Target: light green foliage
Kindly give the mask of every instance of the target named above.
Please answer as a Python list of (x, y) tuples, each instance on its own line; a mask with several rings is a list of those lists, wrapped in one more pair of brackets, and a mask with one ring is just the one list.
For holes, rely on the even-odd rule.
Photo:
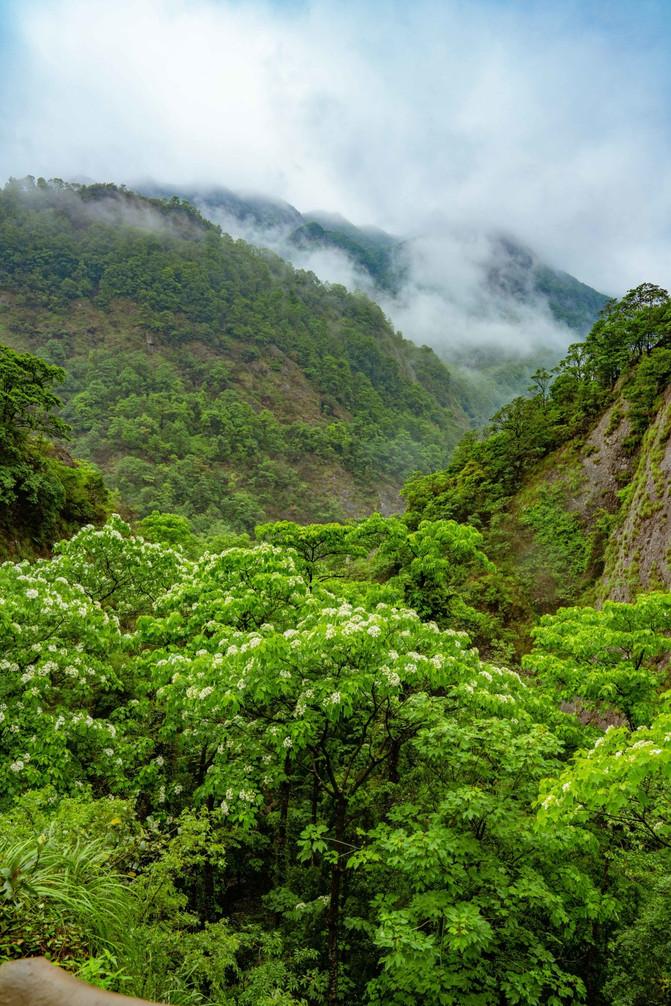
[[(15, 919), (24, 908), (31, 919), (27, 947), (48, 946), (54, 956), (109, 988), (176, 1003), (301, 1003), (458, 1001), (472, 996), (494, 1005), (504, 987), (522, 1003), (579, 998), (582, 980), (553, 953), (556, 940), (577, 943), (585, 931), (573, 916), (597, 919), (606, 911), (582, 870), (561, 874), (555, 861), (561, 849), (580, 849), (562, 833), (539, 840), (531, 828), (538, 779), (553, 772), (562, 748), (563, 718), (516, 673), (482, 662), (465, 635), (377, 598), (381, 589), (363, 579), (363, 562), (396, 562), (395, 578), (409, 591), (423, 575), (443, 600), (473, 571), (488, 567), (477, 531), (447, 522), (410, 531), (396, 519), (305, 529), (285, 524), (260, 530), (270, 540), (189, 560), (170, 545), (143, 541), (115, 516), (104, 529), (84, 528), (48, 562), (1, 566), (4, 603), (0, 609), (7, 656), (3, 671), (3, 742), (11, 756), (3, 775), (2, 863), (14, 920), (2, 936), (5, 955), (20, 955)], [(340, 569), (357, 566), (359, 606), (338, 597), (333, 562)], [(103, 927), (108, 895), (119, 901), (121, 926), (103, 936), (87, 920), (98, 904)], [(76, 885), (63, 864), (79, 861)], [(42, 798), (27, 791), (50, 784)]]
[(495, 569), (482, 550), (483, 536), (473, 528), (449, 520), (421, 522), (416, 531), (407, 533), (402, 539), (398, 535), (383, 544), (380, 550), (381, 558), (390, 560), (399, 567), (398, 580), (402, 587), (407, 602), (425, 617), (432, 617), (446, 624), (460, 628), (477, 614), (465, 601), (465, 586), (469, 578)]
[(132, 534), (130, 527), (115, 513), (101, 529), (86, 525), (72, 540), (59, 543), (54, 550), (59, 559), (49, 569), (82, 587), (89, 598), (104, 608), (111, 608), (121, 615), (127, 617), (152, 607), (155, 601), (172, 586), (190, 576), (192, 566), (179, 550), (164, 544), (152, 543)]
[(62, 936), (92, 949), (104, 950), (105, 945), (121, 941), (133, 910), (133, 895), (122, 877), (110, 863), (111, 851), (103, 841), (75, 841), (48, 832), (22, 842), (12, 843), (6, 835), (0, 850), (0, 892), (5, 903), (2, 908), (11, 915), (5, 920), (3, 938), (4, 946), (0, 945), (0, 953), (13, 949), (6, 941), (14, 936), (14, 946), (27, 955), (40, 947), (27, 945), (26, 934), (21, 922), (27, 917), (31, 920), (33, 929), (37, 917), (44, 924), (62, 932)]
[[(605, 692), (608, 700), (616, 688), (620, 704), (632, 707), (627, 717), (630, 725), (643, 719), (645, 724), (629, 730), (626, 726), (611, 726), (587, 749), (578, 752), (564, 771), (542, 784), (539, 802), (539, 827), (590, 828), (600, 844), (609, 888), (620, 889), (619, 923), (601, 967), (604, 973), (603, 1000), (616, 1006), (644, 1006), (668, 1002), (669, 982), (668, 921), (668, 891), (671, 868), (671, 722), (668, 692), (656, 696), (669, 646), (669, 595), (640, 596), (635, 605), (606, 605), (592, 622), (593, 640), (591, 646), (584, 632), (589, 620), (586, 612), (573, 619), (575, 638), (572, 648), (577, 666), (589, 665), (588, 678), (592, 692)], [(565, 636), (561, 644), (550, 626), (547, 647), (568, 657)], [(545, 665), (541, 656), (538, 671), (552, 681), (556, 667)]]
[(544, 819), (584, 820), (602, 814), (616, 828), (623, 825), (629, 835), (635, 834), (639, 841), (657, 848), (663, 846), (671, 849), (671, 790), (669, 784), (671, 776), (671, 715), (666, 708), (648, 725), (629, 732), (625, 727), (609, 727), (590, 749), (576, 756), (573, 762), (556, 781), (548, 784), (541, 806)]
[[(354, 857), (362, 869), (372, 869), (383, 892), (376, 898), (377, 924), (375, 943), (383, 952), (384, 971), (373, 983), (373, 1003), (447, 1003), (508, 1001), (521, 1003), (581, 1001), (582, 983), (561, 969), (549, 949), (555, 938), (567, 947), (574, 941), (589, 940), (589, 920), (609, 918), (613, 906), (599, 895), (587, 871), (578, 864), (584, 852), (581, 836), (550, 828), (539, 833), (528, 811), (528, 800), (562, 748), (555, 735), (528, 716), (528, 689), (499, 668), (481, 669), (464, 704), (454, 705), (443, 721), (418, 733), (415, 744), (423, 756), (409, 782), (407, 802), (393, 810), (390, 822), (376, 827), (370, 847)], [(503, 688), (507, 703), (492, 704), (490, 689)], [(581, 925), (575, 916), (578, 905), (588, 913)], [(572, 869), (566, 861), (572, 856), (579, 858)]]
[(606, 601), (601, 611), (589, 607), (560, 609), (556, 614), (543, 617), (532, 633), (535, 648), (524, 660), (524, 666), (535, 672), (545, 684), (555, 688), (559, 698), (570, 702), (576, 700), (603, 716), (611, 712), (624, 717), (630, 726), (648, 723), (655, 708), (657, 692), (665, 674), (665, 658), (671, 650), (671, 594), (656, 593), (641, 596), (632, 604)]
[[(555, 664), (538, 668), (537, 681), (483, 659), (454, 624), (463, 620), (472, 585), (492, 574), (478, 531), (446, 520), (412, 529), (396, 517), (304, 528), (287, 522), (258, 528), (262, 540), (187, 559), (179, 545), (200, 549), (182, 522), (156, 515), (145, 526), (160, 541), (146, 542), (115, 516), (100, 530), (89, 527), (59, 546), (52, 561), (0, 566), (0, 636), (7, 656), (0, 668), (3, 803), (0, 809), (0, 867), (6, 910), (0, 917), (0, 957), (43, 951), (103, 987), (185, 1006), (303, 1006), (452, 1004), (570, 1006), (619, 981), (608, 959), (606, 938), (634, 881), (621, 869), (609, 889), (600, 871), (599, 851), (616, 831), (612, 822), (595, 835), (595, 821), (606, 812), (659, 853), (670, 829), (666, 788), (668, 713), (658, 715), (645, 734), (611, 730), (593, 753), (564, 760), (594, 733), (558, 709)], [(619, 658), (629, 632), (630, 661), (653, 670), (666, 642), (667, 595), (654, 595), (635, 606), (606, 606), (599, 635)], [(574, 609), (569, 620), (542, 623), (533, 660), (574, 661), (575, 622), (589, 617)], [(645, 927), (645, 907), (622, 923), (621, 945)], [(619, 777), (606, 767), (605, 751), (624, 768)], [(635, 709), (654, 706), (654, 683)], [(605, 678), (619, 672), (609, 665), (598, 670)], [(419, 612), (404, 605), (414, 596)]]
[(310, 525), (306, 526), (287, 521), (281, 521), (257, 526), (255, 533), (259, 540), (294, 550), (300, 557), (300, 564), (310, 585), (315, 577), (319, 579), (328, 579), (333, 573), (333, 560), (344, 560), (366, 555), (366, 549), (362, 542), (365, 537), (365, 529), (361, 526), (333, 523)]
[(182, 515), (153, 512), (138, 522), (137, 529), (141, 537), (148, 541), (182, 548), (186, 554), (190, 555), (198, 550), (198, 542), (193, 532), (190, 521)]
[(113, 665), (113, 655), (121, 643), (117, 620), (91, 601), (81, 585), (71, 583), (47, 562), (15, 565), (7, 563), (0, 566), (0, 677), (0, 733), (3, 755), (0, 765), (0, 790), (4, 806), (18, 792), (50, 782), (65, 790), (99, 776), (112, 786), (118, 774), (115, 745), (116, 728), (110, 720), (114, 694), (121, 686)]

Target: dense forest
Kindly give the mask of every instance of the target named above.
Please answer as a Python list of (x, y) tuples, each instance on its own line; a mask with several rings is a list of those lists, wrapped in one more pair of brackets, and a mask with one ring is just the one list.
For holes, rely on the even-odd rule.
[[(123, 520), (92, 467), (62, 460), (56, 443), (66, 432), (54, 388), (62, 377), (52, 364), (6, 348), (0, 357), (3, 452), (0, 465), (4, 534), (21, 518), (38, 533), (40, 507), (62, 537), (48, 556), (0, 565), (0, 891), (0, 960), (42, 954), (101, 987), (184, 1006), (503, 1006), (667, 1006), (671, 984), (671, 721), (667, 665), (671, 646), (671, 580), (664, 553), (654, 568), (635, 558), (636, 535), (667, 528), (671, 306), (667, 292), (647, 283), (607, 307), (583, 344), (574, 345), (555, 373), (537, 371), (533, 389), (497, 414), (488, 429), (462, 439), (446, 469), (407, 482), (405, 514), (302, 525), (289, 519), (260, 522), (249, 532), (156, 509)], [(608, 464), (609, 477), (597, 499), (596, 476)], [(621, 576), (621, 550), (630, 549), (627, 577)], [(612, 599), (626, 582), (627, 598)]]
[(266, 517), (327, 520), (398, 508), (398, 490), (408, 473), (438, 469), (469, 424), (447, 370), (429, 348), (418, 348), (395, 332), (378, 307), (365, 297), (318, 281), (313, 274), (295, 270), (276, 256), (229, 238), (182, 199), (148, 199), (112, 185), (83, 186), (28, 179), (9, 183), (0, 194), (0, 339), (18, 351), (38, 353), (67, 372), (61, 393), (76, 455), (99, 465), (128, 508), (141, 515), (159, 509), (184, 514), (204, 528), (214, 524), (246, 531)]

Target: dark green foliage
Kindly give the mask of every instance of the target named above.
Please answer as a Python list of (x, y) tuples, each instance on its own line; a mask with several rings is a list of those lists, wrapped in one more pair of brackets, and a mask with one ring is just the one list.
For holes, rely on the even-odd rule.
[(628, 416), (631, 432), (627, 445), (632, 449), (638, 445), (651, 419), (659, 406), (659, 394), (665, 390), (671, 377), (671, 348), (660, 347), (651, 350), (647, 355), (643, 356), (624, 390), (624, 396), (629, 403)]
[[(423, 520), (450, 519), (471, 523), (485, 532), (485, 550), (494, 559), (503, 578), (503, 596), (516, 596), (518, 600), (504, 617), (523, 644), (526, 623), (536, 616), (584, 595), (603, 572), (608, 542), (620, 504), (624, 515), (633, 486), (616, 495), (623, 475), (616, 474), (604, 497), (593, 503), (584, 503), (593, 491), (585, 482), (584, 465), (590, 452), (597, 462), (625, 419), (628, 423), (619, 452), (626, 458), (637, 449), (660, 404), (671, 375), (671, 307), (666, 291), (645, 283), (617, 302), (610, 302), (584, 342), (570, 346), (565, 359), (551, 372), (541, 366), (530, 375), (529, 396), (516, 398), (496, 414), (484, 431), (467, 435), (456, 448), (447, 469), (411, 479), (402, 490), (408, 505), (406, 520), (414, 528)], [(582, 443), (609, 405), (614, 411), (606, 430), (594, 434), (587, 452)]]
[(0, 286), (11, 294), (2, 317), (7, 340), (41, 350), (68, 370), (63, 394), (77, 452), (101, 464), (128, 504), (143, 514), (157, 508), (192, 516), (204, 513), (246, 530), (266, 514), (323, 519), (342, 514), (321, 483), (333, 471), (337, 482), (348, 482), (359, 509), (383, 481), (392, 491), (409, 472), (440, 467), (465, 424), (446, 369), (429, 349), (415, 347), (393, 331), (376, 304), (339, 286), (322, 285), (312, 274), (295, 271), (277, 257), (228, 238), (181, 199), (145, 199), (113, 186), (37, 185), (29, 179), (10, 183), (0, 195)]
[(667, 857), (660, 854), (643, 856), (639, 854), (627, 857), (619, 864), (631, 886), (631, 894), (620, 930), (614, 938), (610, 950), (605, 994), (608, 1002), (615, 1006), (667, 1006), (671, 989), (671, 956), (669, 942), (671, 927), (671, 876)]
[(546, 575), (553, 579), (552, 599), (567, 604), (581, 594), (590, 556), (588, 539), (576, 515), (567, 511), (562, 486), (542, 487), (533, 502), (522, 510), (520, 517), (521, 524), (533, 529), (540, 559)]
[(63, 371), (30, 354), (20, 354), (0, 344), (0, 557), (16, 551), (45, 548), (61, 535), (91, 521), (100, 522), (107, 514), (107, 494), (100, 475), (91, 465), (75, 465), (66, 453), (47, 438), (67, 435), (68, 426), (55, 412), (61, 403), (51, 388), (63, 378)]
[(501, 235), (494, 238), (494, 254), (489, 272), (490, 285), (494, 291), (502, 292), (522, 303), (532, 303), (545, 302), (554, 318), (582, 336), (594, 323), (607, 300), (605, 296), (567, 273), (553, 269), (539, 261), (532, 251), (510, 237)]
[(20, 443), (27, 431), (64, 436), (67, 431), (67, 425), (52, 412), (61, 405), (60, 401), (51, 389), (53, 385), (62, 381), (64, 374), (61, 369), (29, 354), (19, 354), (4, 346), (0, 346), (0, 441), (6, 449)]
[(399, 240), (382, 231), (357, 228), (342, 218), (317, 214), (304, 216), (305, 221), (290, 234), (290, 241), (299, 248), (318, 248), (335, 249), (345, 253), (362, 272), (366, 273), (381, 290), (397, 291), (402, 282), (404, 270), (399, 260), (402, 246)]

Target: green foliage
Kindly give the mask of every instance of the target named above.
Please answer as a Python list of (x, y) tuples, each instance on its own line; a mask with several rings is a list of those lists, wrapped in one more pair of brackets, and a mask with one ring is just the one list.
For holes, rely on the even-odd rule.
[[(154, 514), (145, 526), (159, 541), (145, 542), (117, 517), (58, 546), (53, 560), (2, 566), (0, 738), (3, 748), (0, 867), (7, 908), (0, 920), (0, 948), (5, 957), (42, 952), (105, 988), (177, 1004), (271, 1005), (461, 1003), (545, 1005), (583, 1002), (594, 985), (591, 959), (607, 952), (600, 932), (616, 923), (619, 893), (603, 887), (587, 803), (598, 789), (578, 760), (567, 767), (564, 754), (594, 734), (557, 708), (556, 679), (540, 667), (537, 681), (483, 660), (459, 627), (471, 603), (473, 586), (494, 574), (477, 530), (448, 520), (411, 529), (396, 517), (304, 528), (286, 521), (258, 528), (260, 540), (187, 559), (180, 544), (194, 544), (185, 522)], [(665, 839), (663, 777), (646, 764), (651, 827), (658, 843)], [(563, 773), (580, 771), (585, 782), (570, 785), (580, 803), (566, 805)], [(646, 617), (658, 624), (667, 601), (653, 596)], [(653, 661), (665, 639), (660, 625), (645, 649)], [(623, 739), (613, 730), (596, 751)], [(597, 981), (617, 981), (612, 968)], [(537, 821), (539, 792), (546, 817)], [(649, 730), (671, 729), (659, 719)], [(421, 613), (403, 605), (415, 598)]]
[(106, 516), (107, 496), (100, 476), (92, 466), (73, 464), (46, 437), (66, 437), (69, 428), (55, 412), (61, 404), (51, 387), (63, 378), (63, 371), (30, 354), (20, 354), (0, 344), (0, 556), (25, 542), (25, 552), (48, 546), (59, 533), (67, 533), (88, 520), (99, 521)]
[(568, 602), (580, 595), (590, 556), (589, 542), (577, 517), (565, 508), (565, 492), (561, 486), (547, 487), (543, 486), (530, 504), (521, 509), (520, 524), (532, 528), (546, 576), (554, 578), (554, 595), (559, 601)]
[[(66, 364), (68, 373), (62, 392), (77, 454), (98, 463), (126, 503), (143, 516), (157, 510), (227, 524), (237, 531), (250, 531), (261, 520), (280, 516), (329, 521), (355, 509), (364, 513), (376, 499), (380, 484), (393, 491), (411, 471), (429, 471), (444, 464), (459, 433), (466, 427), (448, 372), (431, 350), (413, 346), (392, 329), (379, 308), (362, 295), (320, 283), (312, 274), (294, 270), (280, 259), (227, 237), (183, 201), (145, 199), (113, 186), (39, 185), (28, 179), (10, 183), (0, 194), (0, 285), (8, 294), (1, 318), (6, 340), (44, 352), (53, 363)], [(335, 500), (330, 485), (344, 486)]]
[(281, 521), (276, 523), (260, 525), (256, 527), (256, 537), (261, 540), (296, 551), (300, 557), (301, 567), (310, 585), (317, 574), (320, 579), (328, 579), (333, 573), (331, 560), (341, 560), (366, 555), (366, 547), (361, 543), (365, 533), (361, 527), (333, 523), (303, 526), (287, 521)]
[(668, 351), (663, 348), (671, 332), (671, 310), (667, 292), (648, 283), (629, 292), (620, 302), (611, 302), (582, 345), (574, 344), (552, 375), (542, 368), (532, 375), (531, 397), (515, 399), (496, 414), (483, 433), (465, 438), (458, 446), (446, 471), (410, 481), (404, 489), (411, 519), (448, 517), (487, 524), (500, 504), (519, 490), (527, 474), (551, 451), (575, 438), (603, 408), (619, 375), (646, 355), (630, 391), (644, 421), (668, 373)]
[(668, 1001), (671, 984), (671, 973), (668, 942), (671, 884), (670, 865), (667, 854), (646, 855), (641, 853), (627, 857), (622, 866), (632, 887), (634, 910), (627, 913), (627, 923), (615, 937), (611, 950), (608, 978), (605, 988), (605, 997), (614, 1006), (664, 1006)]
[(556, 688), (559, 699), (571, 702), (577, 699), (604, 715), (607, 711), (623, 716), (630, 727), (649, 722), (665, 670), (665, 659), (671, 648), (671, 638), (668, 634), (671, 614), (671, 601), (668, 593), (642, 595), (632, 604), (607, 601), (601, 610), (588, 607), (561, 608), (556, 614), (544, 616), (532, 633), (535, 649), (524, 659), (524, 665), (538, 674), (544, 682)]
[[(59, 574), (83, 589), (86, 595), (100, 607), (109, 608), (126, 617), (135, 615), (152, 606), (165, 591), (189, 575), (191, 564), (185, 560), (178, 546), (176, 550), (167, 545), (150, 542), (131, 534), (131, 528), (115, 513), (101, 529), (86, 525), (74, 538), (56, 545), (54, 552), (60, 558), (52, 566)], [(165, 522), (153, 521), (149, 525), (155, 532), (159, 527), (165, 532), (166, 525), (174, 530), (174, 521), (168, 522), (167, 515)], [(178, 524), (179, 528), (183, 535), (183, 525)]]
[[(504, 621), (528, 616), (510, 567), (510, 527), (521, 529), (518, 570), (536, 549), (554, 580), (556, 598), (570, 600), (590, 570), (592, 543), (565, 506), (572, 457), (545, 488), (523, 486), (540, 462), (570, 434), (583, 430), (609, 398), (614, 361), (639, 359), (628, 388), (633, 417), (652, 411), (666, 376), (664, 292), (642, 287), (609, 308), (593, 342), (573, 347), (550, 385), (547, 372), (533, 374), (536, 394), (505, 407), (483, 437), (469, 436), (456, 451), (450, 467), (432, 476), (410, 480), (407, 516), (305, 525), (292, 520), (259, 523), (263, 494), (296, 493), (297, 482), (285, 465), (287, 429), (296, 458), (352, 453), (362, 472), (379, 473), (376, 451), (395, 450), (409, 464), (426, 416), (421, 388), (402, 400), (421, 422), (412, 432), (383, 433), (394, 395), (406, 395), (389, 355), (382, 351), (374, 308), (334, 287), (326, 291), (289, 273), (293, 323), (310, 314), (310, 297), (331, 307), (330, 321), (344, 341), (344, 353), (313, 353), (298, 324), (295, 362), (316, 372), (323, 361), (333, 410), (350, 409), (351, 419), (284, 423), (226, 385), (229, 369), (192, 364), (197, 376), (185, 399), (174, 362), (116, 370), (103, 355), (98, 383), (69, 399), (82, 416), (95, 417), (102, 401), (115, 438), (129, 436), (137, 453), (116, 458), (120, 478), (147, 486), (147, 513), (134, 532), (116, 515), (56, 546), (52, 559), (0, 565), (0, 955), (9, 958), (40, 952), (110, 990), (186, 1006), (641, 1006), (668, 1000), (668, 949), (664, 936), (671, 845), (671, 716), (666, 685), (671, 594), (643, 594), (632, 604), (568, 607), (544, 617), (532, 632), (522, 672), (501, 665), (490, 655), (515, 652)], [(132, 275), (114, 251), (97, 279), (88, 276), (97, 300), (118, 297), (176, 317), (174, 306), (186, 289), (183, 312), (207, 343), (217, 283), (201, 288), (201, 252), (217, 276), (221, 237), (180, 205), (156, 209), (172, 227), (194, 227), (198, 237), (172, 236), (183, 252), (182, 273), (165, 259), (165, 239), (124, 232), (124, 251), (133, 259)], [(125, 194), (63, 188), (59, 213), (77, 214), (88, 198), (128, 208)], [(155, 510), (152, 498), (173, 498), (181, 478), (192, 495), (170, 514)], [(225, 260), (249, 268), (240, 290), (259, 278), (260, 302), (266, 288), (244, 254)], [(144, 270), (153, 277), (157, 247), (166, 282), (132, 286)], [(225, 452), (228, 495), (212, 481)], [(97, 242), (106, 225), (81, 224), (86, 241)], [(246, 332), (245, 361), (255, 367), (260, 357)], [(22, 450), (37, 443), (36, 426), (22, 432)], [(45, 279), (41, 296), (67, 296)], [(4, 208), (25, 198), (10, 185)], [(162, 459), (164, 485), (145, 447)], [(273, 319), (286, 302), (276, 288)], [(37, 215), (50, 242), (49, 214)], [(250, 317), (234, 296), (238, 320)]]
[[(529, 396), (517, 398), (498, 412), (483, 431), (469, 434), (457, 445), (447, 468), (427, 476), (413, 476), (401, 491), (407, 502), (406, 522), (415, 529), (424, 520), (451, 519), (470, 524), (482, 531), (484, 550), (497, 565), (497, 596), (492, 598), (499, 639), (506, 633), (518, 651), (528, 648), (526, 635), (533, 618), (583, 597), (591, 601), (595, 582), (605, 567), (609, 537), (620, 520), (626, 521), (634, 487), (633, 482), (616, 495), (627, 476), (628, 455), (638, 448), (650, 423), (659, 410), (670, 372), (668, 341), (671, 333), (670, 300), (665, 290), (643, 283), (617, 302), (610, 302), (584, 343), (572, 345), (553, 373), (540, 366), (530, 377)], [(651, 462), (656, 495), (654, 503), (644, 491), (638, 519), (662, 507), (661, 428), (660, 443)], [(610, 423), (604, 429), (597, 420), (609, 406), (613, 409)], [(634, 563), (629, 574), (632, 590), (638, 589)], [(650, 475), (647, 467), (641, 469), (641, 493)]]
[(61, 403), (51, 389), (54, 384), (63, 380), (63, 371), (30, 354), (19, 354), (5, 346), (0, 346), (0, 438), (4, 449), (9, 449), (20, 441), (28, 430), (54, 435), (65, 435), (68, 427), (53, 413)]
[(630, 404), (628, 414), (631, 431), (627, 444), (630, 449), (635, 448), (639, 443), (659, 405), (659, 394), (666, 388), (671, 377), (671, 348), (658, 347), (644, 356), (634, 372), (632, 379), (627, 385), (624, 391), (625, 397)]

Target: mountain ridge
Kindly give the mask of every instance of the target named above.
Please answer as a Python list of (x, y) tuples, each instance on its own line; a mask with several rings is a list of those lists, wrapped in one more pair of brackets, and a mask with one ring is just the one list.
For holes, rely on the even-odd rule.
[[(225, 188), (204, 188), (161, 186), (145, 183), (138, 186), (139, 190), (162, 197), (177, 195), (194, 204), (203, 215), (226, 227), (227, 222), (220, 213), (228, 214), (228, 222), (253, 223), (262, 229), (256, 236), (262, 239), (262, 231), (287, 227), (287, 241), (300, 247), (303, 242), (342, 251), (367, 273), (370, 280), (383, 291), (397, 292), (407, 267), (403, 262), (403, 251), (421, 236), (421, 232), (400, 237), (375, 226), (357, 226), (340, 214), (317, 210), (302, 212), (289, 203), (263, 195), (237, 193)], [(488, 267), (488, 280), (493, 290), (520, 297), (539, 296), (546, 299), (549, 309), (556, 319), (581, 334), (586, 334), (608, 298), (570, 273), (547, 264), (528, 246), (513, 235), (493, 229), (489, 236), (495, 251), (501, 252), (502, 260)], [(310, 230), (310, 224), (321, 228)]]
[(248, 528), (262, 518), (282, 515), (304, 520), (360, 515), (372, 509), (390, 510), (405, 475), (411, 470), (435, 468), (469, 424), (446, 368), (428, 348), (419, 348), (396, 333), (374, 302), (296, 270), (271, 253), (229, 238), (183, 199), (154, 200), (112, 185), (77, 186), (29, 180), (8, 185), (0, 197), (0, 338), (14, 348), (40, 353), (69, 372), (62, 392), (77, 454), (101, 465), (111, 483), (138, 512), (166, 509)]

